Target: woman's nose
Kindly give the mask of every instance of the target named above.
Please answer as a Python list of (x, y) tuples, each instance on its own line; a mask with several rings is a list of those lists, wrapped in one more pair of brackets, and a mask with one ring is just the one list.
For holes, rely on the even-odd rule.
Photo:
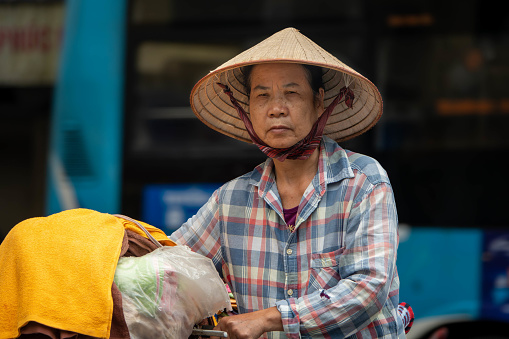
[(279, 117), (288, 115), (288, 107), (286, 102), (285, 99), (280, 96), (274, 96), (271, 101), (270, 104), (269, 112), (268, 112), (270, 117)]

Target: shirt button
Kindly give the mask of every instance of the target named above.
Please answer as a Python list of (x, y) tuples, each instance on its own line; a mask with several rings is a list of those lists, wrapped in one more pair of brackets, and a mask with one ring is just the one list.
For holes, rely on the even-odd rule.
[(288, 248), (286, 251), (287, 254), (290, 255), (293, 253), (292, 249)]
[(291, 296), (293, 295), (293, 289), (289, 289), (287, 292), (288, 295)]

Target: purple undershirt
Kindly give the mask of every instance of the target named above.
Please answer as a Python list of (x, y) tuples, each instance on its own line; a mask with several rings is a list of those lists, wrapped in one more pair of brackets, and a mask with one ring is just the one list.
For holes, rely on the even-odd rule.
[(300, 206), (296, 206), (296, 207), (288, 209), (283, 209), (284, 215), (285, 220), (288, 226), (295, 226), (296, 219), (298, 208)]

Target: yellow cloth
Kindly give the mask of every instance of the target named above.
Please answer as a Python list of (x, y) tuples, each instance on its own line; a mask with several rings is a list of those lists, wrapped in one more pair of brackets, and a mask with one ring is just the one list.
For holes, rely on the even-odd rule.
[[(0, 246), (0, 338), (14, 338), (20, 335), (19, 330), (31, 320), (51, 327), (101, 338), (109, 338), (113, 307), (111, 288), (125, 230), (130, 229), (147, 237), (135, 224), (113, 216), (86, 209), (74, 209), (44, 217), (28, 219), (15, 226), (9, 233)], [(154, 237), (164, 243), (172, 243), (163, 232), (152, 226), (143, 224)]]

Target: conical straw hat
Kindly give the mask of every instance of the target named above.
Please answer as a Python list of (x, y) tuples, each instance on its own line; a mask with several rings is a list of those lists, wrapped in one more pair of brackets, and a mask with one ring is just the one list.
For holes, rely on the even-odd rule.
[(339, 103), (331, 114), (324, 130), (325, 135), (337, 141), (345, 141), (361, 134), (373, 127), (382, 115), (382, 100), (379, 91), (368, 79), (340, 61), (294, 28), (287, 28), (278, 32), (223, 64), (201, 79), (193, 88), (190, 99), (193, 111), (199, 119), (211, 128), (231, 137), (246, 142), (252, 143), (244, 124), (230, 100), (217, 83), (227, 85), (233, 93), (233, 95), (246, 112), (249, 112), (249, 98), (244, 84), (243, 66), (264, 63), (296, 63), (313, 65), (323, 67), (323, 80), (325, 93), (324, 102), (326, 108), (339, 93), (340, 89), (346, 86), (353, 90), (355, 97), (352, 108), (348, 108), (344, 102)]

